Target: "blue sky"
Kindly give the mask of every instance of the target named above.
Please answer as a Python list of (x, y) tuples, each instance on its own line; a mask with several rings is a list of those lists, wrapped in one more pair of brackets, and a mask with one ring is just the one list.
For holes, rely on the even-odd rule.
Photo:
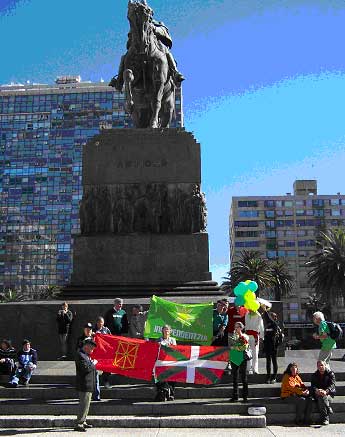
[[(291, 191), (295, 178), (318, 178), (320, 194), (345, 193), (345, 179), (342, 175), (345, 159), (344, 103), (345, 99), (345, 2), (341, 0), (188, 0), (149, 0), (157, 18), (168, 25), (174, 40), (173, 52), (183, 73), (187, 79), (184, 83), (184, 105), (186, 130), (192, 130), (202, 146), (203, 186), (208, 201), (211, 266), (217, 280), (228, 270), (228, 216), (232, 195), (278, 195)], [(0, 39), (2, 43), (2, 60), (0, 72), (0, 83), (33, 81), (50, 84), (58, 74), (80, 74), (84, 80), (108, 80), (117, 69), (120, 57), (124, 51), (128, 26), (126, 18), (127, 0), (101, 0), (97, 2), (89, 0), (0, 0)]]

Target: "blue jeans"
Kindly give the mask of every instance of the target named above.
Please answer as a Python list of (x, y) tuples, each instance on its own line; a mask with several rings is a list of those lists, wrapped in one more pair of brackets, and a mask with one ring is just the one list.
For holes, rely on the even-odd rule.
[(10, 382), (16, 384), (18, 384), (19, 380), (22, 379), (26, 380), (28, 383), (33, 373), (33, 369), (29, 366), (31, 365), (25, 365), (24, 367), (18, 368), (17, 369), (13, 377)]

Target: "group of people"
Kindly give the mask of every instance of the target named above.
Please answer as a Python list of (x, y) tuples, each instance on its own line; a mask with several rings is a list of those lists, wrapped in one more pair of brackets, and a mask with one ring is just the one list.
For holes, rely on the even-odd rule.
[(16, 388), (20, 383), (24, 386), (28, 385), (35, 368), (37, 367), (37, 351), (31, 347), (31, 342), (27, 339), (23, 339), (21, 348), (17, 351), (12, 345), (11, 340), (2, 338), (0, 346), (0, 374), (4, 375), (8, 375), (9, 378), (8, 387)]
[[(259, 374), (258, 361), (259, 345), (262, 340), (266, 359), (267, 383), (275, 383), (278, 371), (277, 356), (278, 347), (283, 341), (283, 334), (279, 324), (277, 314), (271, 311), (269, 306), (262, 304), (259, 311), (249, 311), (237, 306), (230, 306), (228, 299), (220, 299), (213, 313), (213, 346), (230, 347), (230, 367), (233, 380), (233, 392), (230, 402), (239, 401), (239, 377), (243, 385), (242, 396), (245, 403), (248, 399), (248, 374)], [(123, 299), (115, 298), (113, 307), (106, 312), (104, 317), (99, 316), (94, 323), (88, 322), (84, 325), (83, 333), (78, 337), (76, 345), (76, 387), (79, 394), (79, 409), (76, 431), (85, 431), (89, 426), (86, 419), (91, 400), (101, 401), (100, 375), (95, 366), (97, 362), (89, 357), (96, 344), (93, 336), (98, 333), (104, 334), (123, 335), (134, 338), (144, 338), (144, 331), (147, 312), (139, 305), (133, 306), (129, 319), (123, 307)], [(330, 361), (333, 350), (336, 346), (336, 341), (331, 337), (329, 325), (320, 311), (313, 314), (313, 321), (317, 328), (314, 338), (320, 340), (322, 345), (317, 363), (317, 369), (312, 378), (311, 385), (308, 389), (300, 378), (297, 363), (290, 363), (284, 373), (281, 388), (281, 398), (286, 402), (296, 404), (296, 424), (310, 424), (312, 401), (316, 400), (321, 416), (321, 422), (326, 426), (329, 422), (329, 416), (332, 412), (330, 402), (335, 393), (335, 376), (330, 367)], [(37, 365), (37, 351), (32, 348), (29, 340), (23, 340), (22, 346), (17, 353), (9, 339), (2, 339), (0, 347), (0, 373), (9, 375), (9, 387), (16, 387), (20, 384), (27, 385)], [(61, 345), (61, 359), (67, 359), (68, 338), (74, 316), (65, 301), (57, 313), (58, 332)], [(157, 382), (157, 401), (173, 400), (175, 395), (175, 384), (171, 382)], [(171, 335), (171, 327), (165, 324), (162, 328), (162, 337), (158, 340), (163, 346), (176, 345), (176, 340)], [(103, 387), (110, 388), (110, 373), (103, 372)]]

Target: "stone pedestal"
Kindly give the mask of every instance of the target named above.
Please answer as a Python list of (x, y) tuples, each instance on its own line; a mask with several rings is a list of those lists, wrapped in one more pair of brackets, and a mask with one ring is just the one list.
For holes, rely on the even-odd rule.
[(83, 150), (83, 197), (80, 208), (81, 234), (74, 239), (73, 258), (73, 271), (71, 285), (64, 290), (66, 297), (83, 295), (105, 297), (112, 291), (118, 294), (150, 295), (158, 290), (166, 292), (175, 291), (197, 294), (197, 289), (203, 292), (218, 292), (217, 284), (213, 282), (209, 270), (209, 259), (208, 236), (206, 232), (206, 208), (204, 196), (200, 189), (201, 178), (200, 161), (200, 146), (191, 134), (182, 129), (121, 129), (105, 131), (91, 139)]

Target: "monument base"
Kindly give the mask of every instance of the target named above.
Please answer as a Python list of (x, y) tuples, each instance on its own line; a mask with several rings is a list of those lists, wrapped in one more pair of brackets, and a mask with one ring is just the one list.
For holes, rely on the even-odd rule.
[(209, 271), (208, 252), (208, 233), (197, 233), (195, 234), (133, 234), (125, 235), (107, 234), (91, 236), (79, 236), (74, 239), (73, 261), (73, 272), (70, 285), (64, 289), (64, 297), (69, 298), (111, 297), (115, 295), (136, 296), (147, 296), (154, 293), (168, 295), (182, 294), (187, 295), (210, 294), (219, 294), (217, 283), (212, 281), (212, 276)]

